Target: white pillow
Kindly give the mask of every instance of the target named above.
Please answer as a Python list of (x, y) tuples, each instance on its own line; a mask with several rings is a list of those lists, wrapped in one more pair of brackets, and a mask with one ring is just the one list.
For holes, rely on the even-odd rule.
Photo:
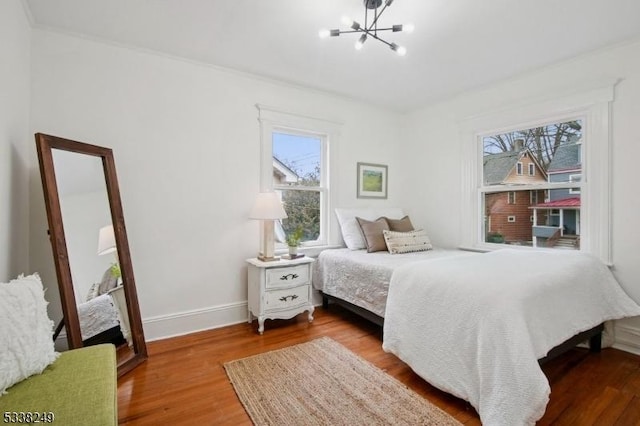
[(429, 238), (424, 230), (417, 230), (406, 232), (398, 232), (386, 230), (383, 230), (383, 234), (389, 253), (396, 254), (414, 252), (431, 250), (433, 248)]
[(340, 226), (343, 239), (347, 247), (352, 250), (363, 249), (367, 247), (363, 234), (356, 220), (356, 217), (371, 221), (375, 220), (382, 216), (394, 219), (402, 219), (405, 215), (404, 211), (400, 208), (382, 208), (352, 209), (336, 208), (335, 211)]
[(55, 352), (53, 338), (53, 322), (49, 319), (46, 308), (48, 303), (44, 298), (43, 286), (39, 276), (35, 274), (26, 277), (20, 276), (9, 283), (0, 283), (0, 395), (6, 393), (6, 389), (32, 375), (41, 373), (45, 368), (57, 358), (59, 354)]

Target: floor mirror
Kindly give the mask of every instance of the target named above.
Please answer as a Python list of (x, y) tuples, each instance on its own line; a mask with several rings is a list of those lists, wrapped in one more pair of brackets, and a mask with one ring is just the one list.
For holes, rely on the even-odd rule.
[(65, 329), (69, 349), (102, 343), (112, 343), (117, 346), (118, 378), (148, 358), (138, 301), (113, 153), (112, 149), (39, 133), (35, 136), (49, 227), (49, 236), (52, 247), (64, 319), (56, 330)]

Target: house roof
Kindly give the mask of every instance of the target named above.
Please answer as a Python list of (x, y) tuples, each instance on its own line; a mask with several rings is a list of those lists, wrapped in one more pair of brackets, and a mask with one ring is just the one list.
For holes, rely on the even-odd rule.
[(549, 209), (557, 209), (561, 208), (570, 209), (579, 209), (581, 205), (581, 201), (580, 197), (572, 197), (568, 198), (560, 199), (538, 204), (529, 208), (536, 209), (540, 208)]
[(493, 154), (484, 155), (483, 160), (483, 174), (486, 185), (491, 185), (503, 183), (514, 168), (516, 164), (524, 155), (528, 153), (530, 158), (537, 166), (538, 170), (546, 177), (546, 173), (539, 165), (535, 157), (528, 148), (523, 150), (515, 151), (510, 151)]
[(580, 156), (581, 144), (577, 143), (567, 143), (559, 146), (556, 151), (553, 158), (550, 163), (548, 169), (548, 173), (558, 172), (581, 168), (581, 161)]
[(273, 157), (273, 171), (274, 175), (278, 176), (283, 182), (290, 183), (295, 183), (299, 181), (299, 175), (295, 173), (292, 169), (285, 165), (284, 163), (274, 156)]
[(521, 153), (520, 151), (509, 151), (500, 153), (485, 155), (483, 158), (483, 162), (484, 178), (485, 184), (489, 185), (502, 183), (514, 167), (520, 157)]

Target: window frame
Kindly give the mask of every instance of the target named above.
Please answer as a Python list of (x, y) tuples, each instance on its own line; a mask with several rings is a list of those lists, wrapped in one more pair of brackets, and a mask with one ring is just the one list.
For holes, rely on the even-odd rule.
[(523, 162), (519, 161), (516, 164), (516, 173), (518, 176), (522, 176), (523, 174)]
[[(575, 178), (577, 177), (579, 178), (578, 182), (580, 182), (582, 179), (582, 173), (577, 173), (573, 174), (570, 174), (569, 177), (569, 182), (576, 182)], [(581, 189), (579, 188), (570, 188), (569, 191), (570, 194), (581, 194)]]
[[(330, 212), (335, 204), (335, 196), (331, 190), (335, 186), (332, 181), (331, 164), (335, 163), (332, 153), (336, 151), (330, 147), (337, 145), (342, 124), (334, 121), (292, 113), (256, 103), (260, 132), (260, 150), (261, 154), (260, 167), (260, 192), (266, 192), (280, 189), (293, 190), (304, 190), (320, 192), (320, 232), (317, 240), (304, 242), (300, 245), (303, 248), (327, 246), (330, 240), (331, 230)], [(321, 159), (320, 188), (313, 187), (307, 188), (301, 186), (279, 188), (273, 182), (273, 133), (283, 133), (317, 138), (321, 139)], [(286, 250), (286, 244), (276, 243), (276, 251), (282, 251)]]
[[(483, 229), (484, 217), (482, 196), (486, 193), (514, 190), (534, 190), (581, 187), (581, 250), (595, 255), (607, 264), (611, 264), (611, 177), (610, 111), (616, 81), (609, 80), (596, 87), (575, 93), (536, 99), (459, 121), (461, 152), (462, 193), (461, 210), (461, 222), (460, 247), (475, 250), (493, 250), (505, 246), (485, 242)], [(545, 124), (562, 122), (580, 119), (583, 123), (582, 168), (582, 179), (580, 183), (558, 183), (514, 185), (512, 189), (507, 185), (494, 188), (482, 187), (482, 138), (490, 135), (506, 133), (514, 130), (534, 128)]]
[(528, 163), (528, 175), (531, 176), (535, 176), (535, 164), (533, 163)]

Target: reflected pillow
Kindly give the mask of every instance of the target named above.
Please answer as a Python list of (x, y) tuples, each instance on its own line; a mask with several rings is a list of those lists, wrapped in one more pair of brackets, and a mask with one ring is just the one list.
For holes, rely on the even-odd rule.
[(387, 246), (384, 238), (383, 231), (389, 230), (389, 227), (386, 218), (382, 217), (379, 218), (374, 221), (369, 221), (356, 216), (356, 220), (360, 227), (365, 240), (367, 252), (387, 251)]
[(0, 395), (5, 393), (6, 389), (32, 375), (41, 373), (50, 364), (55, 361), (59, 354), (55, 352), (53, 338), (53, 323), (47, 315), (47, 302), (44, 297), (43, 287), (39, 276), (36, 274), (25, 277), (21, 275), (9, 283), (0, 283)]
[(396, 219), (386, 218), (391, 231), (404, 232), (414, 231), (414, 228), (410, 220), (408, 215), (400, 219)]
[(392, 254), (396, 254), (414, 252), (431, 250), (433, 247), (428, 236), (424, 230), (418, 230), (407, 232), (399, 232), (384, 230), (383, 233), (388, 251)]
[(97, 294), (98, 296), (106, 293), (117, 286), (118, 278), (113, 275), (110, 266), (104, 273), (102, 277), (101, 282), (99, 285)]

